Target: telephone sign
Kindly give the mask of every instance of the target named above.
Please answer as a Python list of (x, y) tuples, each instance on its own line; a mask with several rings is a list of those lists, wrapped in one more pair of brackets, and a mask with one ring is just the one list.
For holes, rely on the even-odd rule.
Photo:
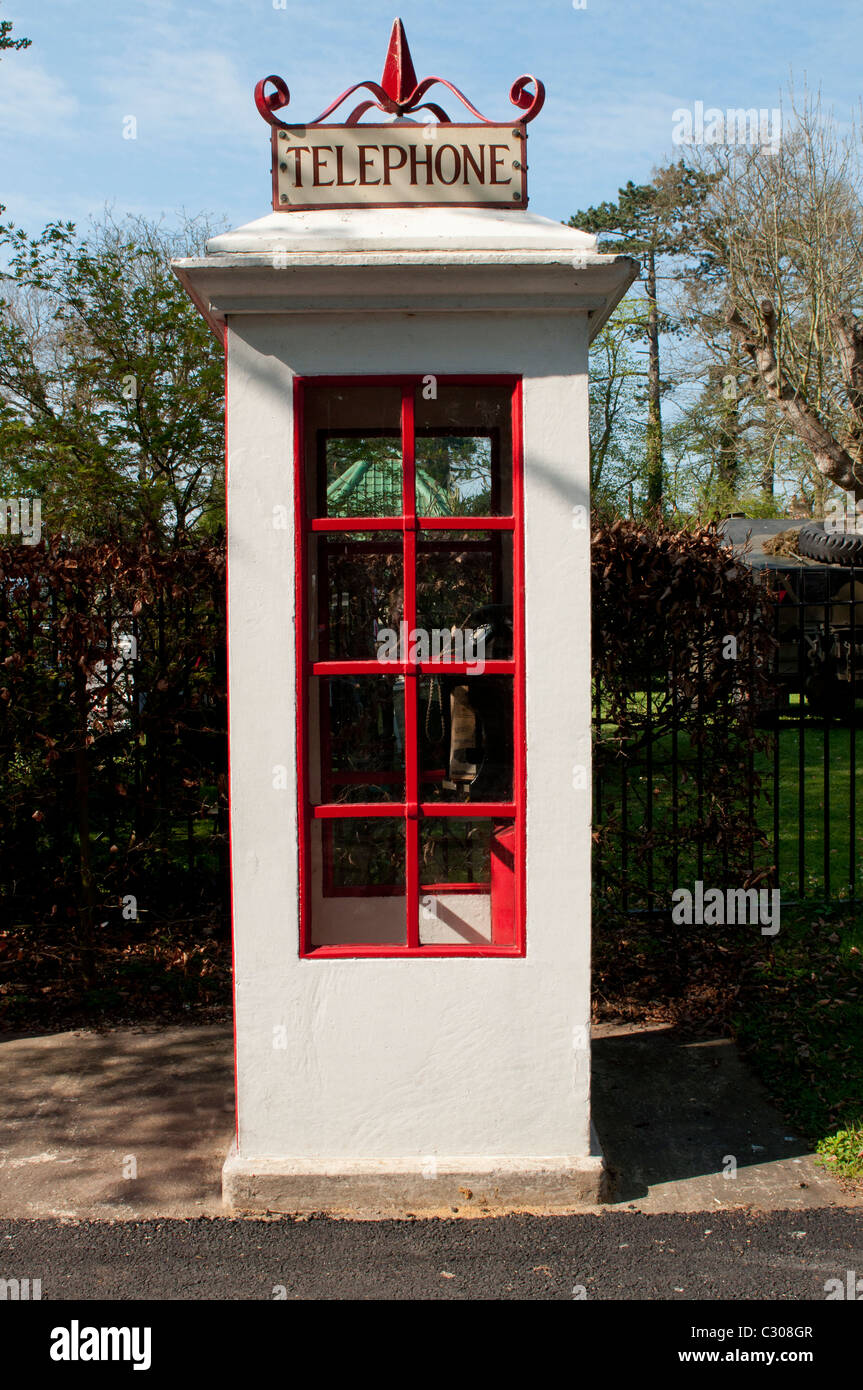
[(424, 206), (432, 205), (525, 208), (527, 201), (525, 148), (527, 135), (523, 123), (505, 125), (405, 124), (283, 127), (273, 131), (273, 209), (286, 211), (324, 208)]
[[(508, 96), (517, 113), (509, 122), (497, 123), (486, 119), (452, 83), (434, 76), (418, 81), (400, 19), (394, 24), (381, 81), (361, 81), (340, 95), (313, 122), (292, 126), (275, 115), (290, 103), (290, 93), (282, 78), (272, 74), (256, 84), (255, 99), (258, 111), (272, 128), (273, 208), (283, 212), (349, 208), (431, 206), (502, 208), (523, 212), (527, 205), (526, 126), (542, 109), (545, 97), (543, 84), (527, 73), (513, 83)], [(456, 125), (429, 92), (436, 85), (445, 87), (476, 120)], [(370, 93), (348, 115), (344, 124), (326, 124), (327, 118), (361, 88)], [(388, 124), (360, 123), (360, 118), (373, 107), (392, 119)]]

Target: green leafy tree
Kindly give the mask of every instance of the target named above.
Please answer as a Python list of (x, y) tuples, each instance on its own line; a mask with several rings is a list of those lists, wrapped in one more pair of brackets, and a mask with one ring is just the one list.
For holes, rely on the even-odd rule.
[(626, 514), (632, 517), (644, 507), (646, 484), (645, 457), (645, 400), (646, 365), (638, 347), (643, 344), (646, 325), (646, 307), (643, 300), (628, 299), (619, 305), (591, 345), (590, 382), (590, 453), (591, 487), (594, 509), (605, 517)]
[(7, 20), (0, 20), (0, 56), (3, 50), (19, 51), (30, 47), (32, 42), (29, 38), (22, 37), (18, 38), (12, 38), (13, 21)]
[(223, 353), (169, 268), (170, 257), (197, 251), (209, 229), (199, 220), (188, 221), (173, 233), (140, 217), (116, 221), (108, 213), (82, 238), (71, 223), (52, 222), (35, 238), (12, 226), (0, 227), (0, 241), (7, 249), (7, 269), (0, 281), (0, 485), (5, 496), (21, 491), (42, 498), (43, 525), (72, 537), (133, 536), (155, 531), (172, 543), (194, 531), (213, 531), (223, 520)]
[[(0, 59), (4, 51), (21, 51), (31, 46), (32, 41), (28, 38), (12, 38), (13, 21), (7, 20), (0, 20)], [(5, 206), (0, 202), (0, 215), (5, 211)]]
[(638, 257), (642, 262), (642, 280), (647, 306), (646, 336), (648, 345), (647, 418), (646, 446), (647, 462), (647, 509), (660, 514), (663, 504), (662, 379), (660, 369), (660, 335), (675, 328), (672, 319), (659, 308), (658, 283), (661, 275), (671, 270), (675, 259), (690, 253), (690, 219), (693, 209), (703, 200), (709, 180), (705, 174), (690, 169), (682, 162), (657, 170), (650, 184), (636, 185), (631, 181), (620, 189), (617, 202), (608, 201), (575, 213), (567, 224), (598, 235), (601, 251)]
[(698, 271), (696, 325), (707, 323), (715, 335), (718, 321), (750, 378), (749, 385), (782, 424), (785, 440), (796, 440), (809, 459), (799, 483), (810, 488), (817, 507), (835, 487), (863, 496), (863, 146), (858, 124), (844, 130), (821, 107), (820, 98), (807, 92), (799, 102), (792, 98), (778, 146), (706, 147), (691, 156), (692, 166), (709, 179), (709, 195), (699, 209), (698, 240), (704, 251)]

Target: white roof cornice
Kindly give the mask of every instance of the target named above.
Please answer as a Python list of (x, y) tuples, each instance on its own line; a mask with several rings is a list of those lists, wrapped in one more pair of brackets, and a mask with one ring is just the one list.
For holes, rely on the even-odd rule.
[(526, 211), (437, 207), (272, 213), (238, 229), (210, 238), (205, 257), (174, 260), (173, 270), (219, 336), (229, 314), (274, 313), (535, 311), (588, 312), (593, 337), (638, 273), (638, 263), (629, 257), (598, 254), (594, 236)]
[(273, 212), (242, 227), (213, 237), (207, 244), (207, 255), (277, 251), (316, 253), (331, 251), (342, 253), (369, 251), (450, 251), (485, 250), (505, 252), (512, 250), (596, 250), (594, 236), (526, 211), (447, 207), (388, 208)]

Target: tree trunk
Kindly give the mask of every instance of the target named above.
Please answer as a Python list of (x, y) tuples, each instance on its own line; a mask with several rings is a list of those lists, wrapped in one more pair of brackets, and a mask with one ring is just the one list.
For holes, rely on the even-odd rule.
[(723, 375), (720, 402), (719, 457), (718, 463), (720, 484), (727, 493), (735, 497), (739, 474), (739, 465), (740, 427), (737, 394), (737, 372), (727, 372)]
[(648, 323), (647, 332), (649, 348), (648, 381), (648, 418), (646, 440), (647, 464), (647, 508), (650, 513), (661, 514), (663, 502), (663, 450), (660, 389), (659, 325), (656, 286), (656, 271), (655, 252), (651, 249), (647, 256), (647, 273)]
[[(761, 322), (758, 330), (753, 330), (735, 307), (727, 313), (728, 324), (743, 349), (753, 361), (763, 390), (811, 453), (819, 475), (845, 490), (854, 493), (857, 498), (863, 495), (863, 466), (831, 432), (804, 398), (796, 393), (782, 375), (777, 360), (775, 348), (777, 325), (776, 311), (771, 301), (762, 299), (759, 306)], [(859, 375), (857, 364), (850, 361), (851, 351), (849, 346), (845, 367), (846, 373)], [(826, 493), (824, 485), (818, 477), (815, 487)]]
[(762, 499), (765, 503), (770, 504), (774, 502), (775, 468), (773, 451), (769, 451), (765, 460), (760, 479), (760, 484)]

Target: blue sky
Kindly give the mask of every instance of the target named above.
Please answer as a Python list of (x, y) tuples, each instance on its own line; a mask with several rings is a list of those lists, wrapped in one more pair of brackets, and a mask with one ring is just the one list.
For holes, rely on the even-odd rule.
[[(274, 72), (286, 79), (293, 99), (283, 119), (310, 120), (351, 83), (380, 76), (396, 0), (315, 0), (311, 3), (269, 0), (0, 0), (0, 14), (34, 42), (29, 51), (7, 54), (0, 64), (0, 197), (8, 218), (33, 231), (53, 217), (84, 222), (110, 201), (117, 212), (172, 213), (182, 208), (237, 225), (269, 211), (269, 134), (253, 105), (256, 79)], [(795, 86), (819, 87), (841, 123), (850, 122), (860, 98), (861, 1), (745, 0), (590, 0), (579, 10), (568, 0), (434, 0), (400, 0), (418, 77), (435, 74), (456, 83), (489, 119), (510, 117), (509, 86), (522, 72), (533, 72), (547, 84), (547, 105), (530, 129), (530, 209), (562, 220), (579, 207), (610, 197), (629, 177), (640, 182), (673, 149), (671, 112), (699, 101), (719, 107), (775, 107), (793, 72)], [(137, 120), (137, 139), (123, 139), (124, 117)], [(459, 118), (455, 101), (444, 101), (453, 120)]]

